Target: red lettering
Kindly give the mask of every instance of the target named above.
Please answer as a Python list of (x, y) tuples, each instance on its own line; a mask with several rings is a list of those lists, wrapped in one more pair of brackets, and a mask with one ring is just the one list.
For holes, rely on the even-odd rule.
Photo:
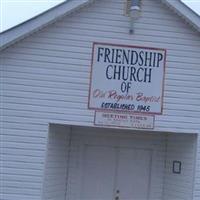
[(93, 91), (93, 97), (96, 98), (105, 98), (106, 94), (106, 92), (104, 92), (98, 89), (97, 89)]

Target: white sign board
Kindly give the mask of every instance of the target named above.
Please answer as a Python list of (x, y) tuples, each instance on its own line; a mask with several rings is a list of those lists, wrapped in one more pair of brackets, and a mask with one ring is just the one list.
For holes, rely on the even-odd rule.
[(99, 112), (99, 111), (95, 113), (95, 115), (94, 124), (97, 125), (102, 126), (121, 127), (131, 128), (146, 129), (153, 129), (154, 127), (154, 116), (148, 115), (139, 115), (123, 113), (107, 112)]
[(163, 91), (165, 66), (166, 54), (166, 50), (162, 49), (133, 46), (114, 45), (112, 44), (94, 43), (93, 46), (93, 53), (92, 60), (90, 86), (88, 108), (96, 110), (104, 110), (121, 111), (141, 113), (162, 114)]

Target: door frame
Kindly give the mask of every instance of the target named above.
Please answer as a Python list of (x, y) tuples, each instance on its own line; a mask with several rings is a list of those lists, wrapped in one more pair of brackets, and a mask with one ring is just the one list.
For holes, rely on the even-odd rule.
[[(148, 183), (147, 197), (147, 200), (149, 200), (150, 199), (151, 189), (152, 176), (153, 160), (153, 155), (154, 149), (152, 148), (145, 148), (135, 147), (121, 146), (110, 144), (91, 144), (88, 142), (83, 142), (81, 145), (83, 146), (79, 149), (82, 149), (81, 155), (82, 153), (81, 164), (81, 172), (79, 173), (83, 174), (82, 172), (84, 168), (83, 164), (84, 158), (84, 153), (86, 148), (84, 147), (88, 146), (92, 146), (109, 147), (119, 149), (121, 148), (128, 149), (142, 150), (147, 151), (150, 153), (149, 172)], [(70, 154), (72, 145), (72, 141), (70, 141), (69, 144), (70, 145), (68, 155), (68, 162), (70, 162)], [(69, 179), (67, 174), (66, 191), (65, 199), (68, 200), (67, 197), (67, 193), (68, 187), (67, 189)], [(116, 184), (116, 179), (114, 184), (113, 191), (113, 200), (115, 196)], [(123, 137), (123, 135), (119, 135), (115, 134), (117, 135), (113, 137), (122, 138), (126, 138), (125, 136)], [(71, 129), (70, 133), (71, 137), (70, 136), (70, 140), (74, 140), (71, 138), (73, 137), (72, 134), (73, 131)], [(106, 137), (106, 133), (105, 135), (104, 133), (100, 136), (105, 138)], [(70, 174), (69, 169), (67, 169), (67, 173)], [(93, 136), (94, 138), (96, 134), (94, 134)], [(82, 179), (80, 176), (80, 180)], [(66, 168), (69, 168), (69, 164), (68, 167)], [(84, 132), (83, 135), (85, 135)]]

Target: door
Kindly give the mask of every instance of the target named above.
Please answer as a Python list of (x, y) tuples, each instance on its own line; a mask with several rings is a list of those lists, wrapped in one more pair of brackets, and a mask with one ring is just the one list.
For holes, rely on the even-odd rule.
[(151, 152), (147, 150), (129, 148), (117, 147), (98, 146), (86, 145), (84, 152), (84, 163), (83, 165), (80, 196), (82, 200), (147, 200), (148, 198), (150, 180)]
[(124, 200), (147, 200), (148, 198), (150, 182), (151, 157), (151, 152), (147, 150), (137, 149), (119, 148), (118, 151), (119, 152), (117, 156), (118, 161), (117, 164), (117, 170), (115, 192), (115, 198), (113, 199)]
[(92, 146), (86, 145), (85, 148), (84, 156), (84, 160), (82, 176), (82, 182), (81, 193), (80, 198), (84, 200), (112, 200), (113, 198), (114, 179), (115, 177), (115, 150), (114, 148), (106, 147)]

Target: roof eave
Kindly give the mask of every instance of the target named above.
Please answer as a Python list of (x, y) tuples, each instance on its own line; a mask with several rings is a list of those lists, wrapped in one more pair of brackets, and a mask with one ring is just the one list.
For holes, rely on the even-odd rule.
[(76, 1), (70, 0), (68, 1), (63, 3), (37, 16), (13, 28), (1, 33), (0, 36), (0, 50), (4, 49), (19, 40), (48, 25), (56, 21), (64, 16), (69, 14), (86, 5), (93, 1), (91, 0), (82, 0)]
[(200, 33), (200, 16), (191, 9), (189, 7), (179, 0), (161, 0), (162, 4), (163, 3), (171, 9), (178, 15), (180, 16), (196, 30)]

